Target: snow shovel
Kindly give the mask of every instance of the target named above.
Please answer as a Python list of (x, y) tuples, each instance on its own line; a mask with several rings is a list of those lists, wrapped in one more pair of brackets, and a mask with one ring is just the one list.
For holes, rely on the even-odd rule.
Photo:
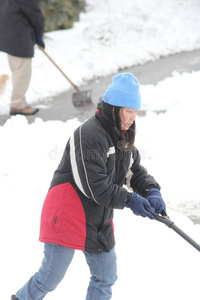
[(166, 212), (166, 211), (163, 210), (160, 215), (154, 212), (148, 208), (144, 208), (153, 215), (155, 219), (156, 220), (160, 222), (165, 224), (167, 226), (172, 229), (178, 234), (195, 248), (199, 251), (200, 251), (200, 245), (197, 243), (190, 237), (178, 227), (174, 224), (174, 223), (169, 217)]
[(84, 91), (80, 91), (80, 90), (71, 80), (60, 68), (55, 62), (49, 55), (45, 50), (45, 49), (38, 45), (38, 46), (40, 49), (56, 67), (63, 75), (74, 88), (77, 92), (75, 93), (73, 93), (72, 98), (73, 103), (76, 108), (81, 111), (85, 111), (91, 109), (95, 107), (91, 99), (91, 90)]

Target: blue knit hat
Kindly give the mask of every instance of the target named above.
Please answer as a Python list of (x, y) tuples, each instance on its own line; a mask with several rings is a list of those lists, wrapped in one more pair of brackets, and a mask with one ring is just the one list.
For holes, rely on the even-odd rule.
[(112, 83), (107, 89), (104, 94), (102, 98), (104, 102), (114, 106), (124, 107), (134, 109), (140, 109), (141, 107), (141, 97), (139, 89), (140, 84), (139, 83), (135, 76), (131, 73), (120, 73), (115, 75), (112, 79)]

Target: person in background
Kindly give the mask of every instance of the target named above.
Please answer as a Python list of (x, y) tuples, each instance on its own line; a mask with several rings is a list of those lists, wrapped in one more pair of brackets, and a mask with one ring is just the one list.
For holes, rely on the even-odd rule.
[(8, 60), (10, 68), (12, 72), (12, 81), (13, 87), (10, 108), (10, 114), (13, 115), (19, 114), (26, 115), (32, 115), (38, 112), (39, 108), (33, 108), (27, 104), (25, 95), (29, 85), (32, 71), (31, 64), (32, 58), (34, 55), (34, 45), (35, 43), (44, 48), (45, 46), (43, 39), (44, 23), (44, 17), (40, 7), (39, 0), (0, 0), (0, 51), (6, 52), (8, 55)]
[(153, 219), (153, 215), (147, 209), (160, 214), (166, 207), (160, 192), (160, 187), (157, 182), (140, 163), (140, 154), (134, 145), (135, 135), (135, 120), (137, 111), (141, 106), (141, 99), (138, 79), (131, 73), (120, 73), (113, 76), (112, 84), (108, 87), (99, 103), (98, 108), (94, 116), (89, 119), (74, 131), (67, 143), (62, 159), (54, 175), (42, 209), (40, 232), (40, 241), (44, 243), (44, 257), (41, 267), (11, 299), (16, 300), (42, 300), (47, 293), (55, 289), (63, 278), (73, 258), (75, 250), (81, 250), (84, 254), (91, 273), (91, 277), (86, 296), (86, 300), (109, 300), (112, 296), (112, 287), (117, 278), (117, 270), (113, 218), (114, 209), (130, 209), (136, 215)]

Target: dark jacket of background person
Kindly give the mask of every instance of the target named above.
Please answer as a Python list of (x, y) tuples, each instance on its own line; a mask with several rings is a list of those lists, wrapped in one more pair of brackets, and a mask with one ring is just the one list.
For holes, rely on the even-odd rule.
[(36, 37), (42, 36), (44, 29), (44, 18), (39, 4), (39, 0), (0, 0), (0, 50), (14, 56), (23, 57), (33, 57), (34, 53), (34, 45), (36, 41)]

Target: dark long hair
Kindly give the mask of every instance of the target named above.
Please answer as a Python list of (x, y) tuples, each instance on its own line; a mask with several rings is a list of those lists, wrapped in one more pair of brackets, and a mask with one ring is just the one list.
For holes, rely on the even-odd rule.
[(100, 98), (99, 102), (97, 105), (97, 109), (100, 110), (101, 114), (103, 118), (111, 129), (116, 128), (119, 132), (119, 134), (120, 138), (118, 144), (117, 143), (119, 149), (123, 151), (127, 151), (131, 150), (134, 144), (135, 138), (135, 120), (128, 130), (125, 131), (121, 129), (121, 122), (120, 118), (119, 113), (122, 108), (123, 107), (113, 106), (111, 105), (106, 103)]

